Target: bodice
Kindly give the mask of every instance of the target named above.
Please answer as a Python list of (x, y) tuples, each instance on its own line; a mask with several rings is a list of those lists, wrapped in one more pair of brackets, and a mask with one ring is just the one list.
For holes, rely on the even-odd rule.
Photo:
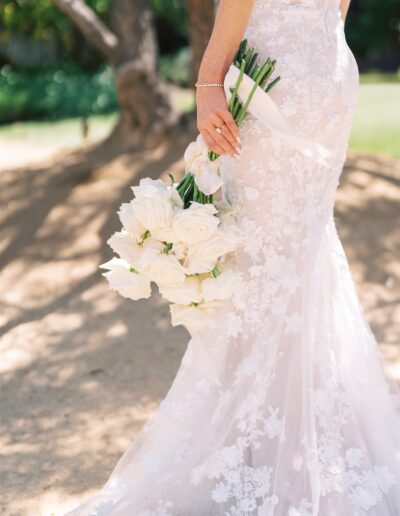
[(267, 20), (274, 22), (275, 20), (284, 22), (285, 18), (294, 28), (300, 25), (313, 27), (318, 24), (323, 25), (329, 25), (329, 29), (333, 29), (341, 22), (339, 4), (340, 0), (255, 0), (251, 21), (258, 20), (258, 22), (267, 25)]
[(290, 7), (296, 9), (296, 8), (315, 9), (339, 9), (339, 0), (255, 0), (255, 7), (260, 10), (263, 9), (267, 10), (272, 7), (279, 7), (283, 9)]

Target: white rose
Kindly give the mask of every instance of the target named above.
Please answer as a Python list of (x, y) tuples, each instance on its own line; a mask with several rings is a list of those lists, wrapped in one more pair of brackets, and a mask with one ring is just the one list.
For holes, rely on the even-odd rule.
[(209, 239), (193, 246), (189, 247), (188, 254), (184, 264), (190, 274), (210, 272), (215, 266), (219, 257), (220, 257), (235, 250), (238, 242), (236, 236), (227, 233), (218, 228), (214, 235)]
[(237, 216), (241, 209), (240, 205), (232, 205), (228, 203), (224, 200), (215, 200), (214, 203), (219, 213), (219, 217), (222, 223), (235, 223)]
[(155, 251), (159, 252), (163, 251), (164, 247), (165, 247), (163, 243), (149, 236), (144, 241), (142, 247), (144, 250), (147, 249), (152, 249)]
[(164, 182), (159, 179), (154, 180), (148, 177), (140, 180), (139, 185), (137, 186), (131, 187), (136, 197), (144, 195), (150, 195), (148, 194), (169, 198), (168, 187)]
[(160, 242), (173, 243), (179, 240), (179, 239), (173, 227), (171, 226), (169, 227), (153, 228), (151, 231), (151, 235), (156, 239), (162, 241)]
[(112, 249), (117, 254), (125, 261), (131, 265), (134, 266), (139, 258), (143, 251), (142, 247), (138, 244), (135, 238), (126, 230), (122, 230), (121, 232), (117, 232), (112, 235), (107, 242)]
[(144, 233), (146, 232), (146, 228), (142, 225), (135, 215), (134, 208), (132, 202), (121, 204), (120, 209), (118, 213), (120, 220), (124, 228), (138, 241), (142, 241)]
[(218, 304), (216, 303), (202, 303), (197, 306), (188, 306), (177, 304), (170, 305), (171, 318), (171, 322), (173, 326), (181, 325), (185, 326), (190, 333), (193, 334), (207, 327), (208, 325), (213, 311)]
[(226, 234), (231, 239), (236, 241), (238, 246), (244, 239), (244, 233), (239, 227), (237, 223), (233, 219), (229, 218), (223, 218), (220, 225), (220, 230)]
[(168, 189), (161, 180), (153, 180), (147, 178), (141, 180), (139, 186), (132, 188), (135, 194), (135, 199), (131, 202), (137, 219), (146, 229), (151, 230), (153, 229), (170, 227), (173, 214), (173, 206)]
[(215, 278), (208, 278), (202, 281), (201, 286), (204, 301), (225, 300), (230, 298), (238, 289), (242, 283), (242, 278), (240, 273), (237, 273), (231, 270), (225, 270)]
[(184, 205), (183, 200), (179, 194), (176, 188), (176, 187), (179, 183), (177, 183), (176, 186), (170, 186), (167, 187), (171, 202), (175, 207), (179, 208), (183, 208)]
[(208, 148), (201, 134), (199, 134), (195, 142), (190, 143), (186, 149), (184, 155), (184, 159), (187, 166), (190, 166), (193, 161), (198, 158), (203, 158), (204, 160), (208, 159)]
[(208, 161), (194, 161), (191, 165), (190, 170), (195, 176), (195, 181), (200, 191), (207, 195), (211, 195), (215, 193), (223, 184), (222, 180), (218, 173), (219, 167), (217, 161), (211, 162), (208, 158)]
[(215, 232), (220, 222), (218, 218), (215, 214), (218, 213), (217, 209), (211, 204), (203, 204), (195, 202), (192, 202), (189, 208), (177, 211), (173, 218), (172, 225), (179, 240), (190, 245), (199, 243), (211, 237)]
[(180, 260), (184, 260), (186, 258), (188, 250), (187, 245), (181, 242), (174, 242), (173, 245), (172, 249), (172, 253), (176, 256), (176, 258)]
[(149, 298), (151, 294), (151, 288), (150, 281), (141, 274), (130, 271), (130, 265), (123, 260), (114, 258), (99, 267), (109, 270), (103, 274), (109, 282), (110, 289), (111, 289), (117, 292), (122, 296), (134, 300), (145, 298)]
[(201, 287), (200, 280), (196, 277), (186, 277), (184, 281), (180, 286), (171, 288), (172, 287), (167, 287), (160, 289), (161, 295), (170, 302), (185, 305), (189, 305), (192, 303), (198, 303), (202, 300)]
[(146, 247), (139, 260), (137, 263), (137, 269), (152, 281), (156, 282), (160, 288), (173, 287), (178, 287), (185, 281), (185, 271), (177, 258), (171, 255), (162, 254), (158, 249), (151, 247)]
[(223, 182), (218, 174), (219, 168), (218, 160), (211, 162), (208, 157), (208, 148), (201, 134), (200, 134), (197, 139), (188, 146), (185, 152), (184, 157), (186, 164), (186, 171), (193, 173), (197, 184), (200, 190), (207, 195), (210, 195), (214, 193), (222, 186)]

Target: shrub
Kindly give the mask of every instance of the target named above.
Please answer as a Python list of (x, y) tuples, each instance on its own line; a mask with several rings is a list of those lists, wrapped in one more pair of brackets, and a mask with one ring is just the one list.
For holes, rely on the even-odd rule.
[(88, 74), (78, 70), (56, 70), (16, 71), (10, 65), (5, 65), (0, 71), (0, 123), (6, 123), (18, 120), (47, 119), (56, 119), (77, 116), (87, 116), (91, 114), (102, 114), (114, 111), (118, 106), (114, 85), (114, 75), (112, 69), (105, 67), (93, 74)]
[(185, 47), (174, 54), (162, 56), (160, 60), (160, 72), (167, 81), (182, 86), (188, 86), (190, 78), (191, 62), (191, 52), (189, 47)]

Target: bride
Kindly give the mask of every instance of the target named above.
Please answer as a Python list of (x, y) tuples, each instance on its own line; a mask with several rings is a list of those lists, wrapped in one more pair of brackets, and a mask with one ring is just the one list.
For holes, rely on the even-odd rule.
[[(358, 302), (345, 256), (335, 228), (333, 210), (336, 187), (342, 170), (358, 92), (358, 69), (344, 36), (344, 22), (349, 0), (221, 0), (212, 36), (202, 62), (197, 92), (198, 126), (210, 149), (231, 156), (223, 157), (224, 197), (240, 207), (239, 222), (247, 237), (236, 258), (236, 268), (244, 274), (245, 286), (219, 316), (217, 326), (201, 331), (191, 339), (171, 388), (154, 417), (146, 424), (116, 466), (104, 488), (97, 495), (73, 511), (69, 516), (395, 516), (400, 514), (400, 419), (397, 388), (385, 376), (377, 345)], [(320, 164), (292, 148), (284, 138), (249, 115), (238, 131), (228, 111), (223, 89), (220, 85), (244, 35), (262, 58), (275, 57), (281, 81), (270, 93), (294, 134), (329, 148), (332, 158), (329, 165)]]

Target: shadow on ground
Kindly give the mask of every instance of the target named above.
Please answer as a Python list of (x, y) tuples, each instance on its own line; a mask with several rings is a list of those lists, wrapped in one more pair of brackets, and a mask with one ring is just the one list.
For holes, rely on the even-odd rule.
[[(115, 157), (102, 155), (98, 149), (85, 150), (88, 165), (82, 166), (82, 152), (63, 154), (50, 166), (8, 171), (1, 173), (2, 219), (2, 287), (1, 320), (3, 379), (2, 386), (3, 496), (1, 515), (60, 515), (102, 485), (122, 452), (165, 395), (177, 369), (188, 339), (184, 329), (170, 328), (168, 307), (155, 296), (147, 301), (132, 303), (110, 292), (97, 267), (112, 256), (105, 243), (111, 233), (120, 228), (116, 212), (121, 202), (131, 199), (130, 186), (146, 175), (155, 178), (167, 170), (177, 175), (182, 168), (181, 155), (190, 135), (155, 151)], [(398, 374), (398, 343), (399, 277), (395, 221), (399, 216), (400, 187), (400, 161), (350, 152), (338, 194), (337, 223), (367, 315), (388, 359), (392, 374)]]

